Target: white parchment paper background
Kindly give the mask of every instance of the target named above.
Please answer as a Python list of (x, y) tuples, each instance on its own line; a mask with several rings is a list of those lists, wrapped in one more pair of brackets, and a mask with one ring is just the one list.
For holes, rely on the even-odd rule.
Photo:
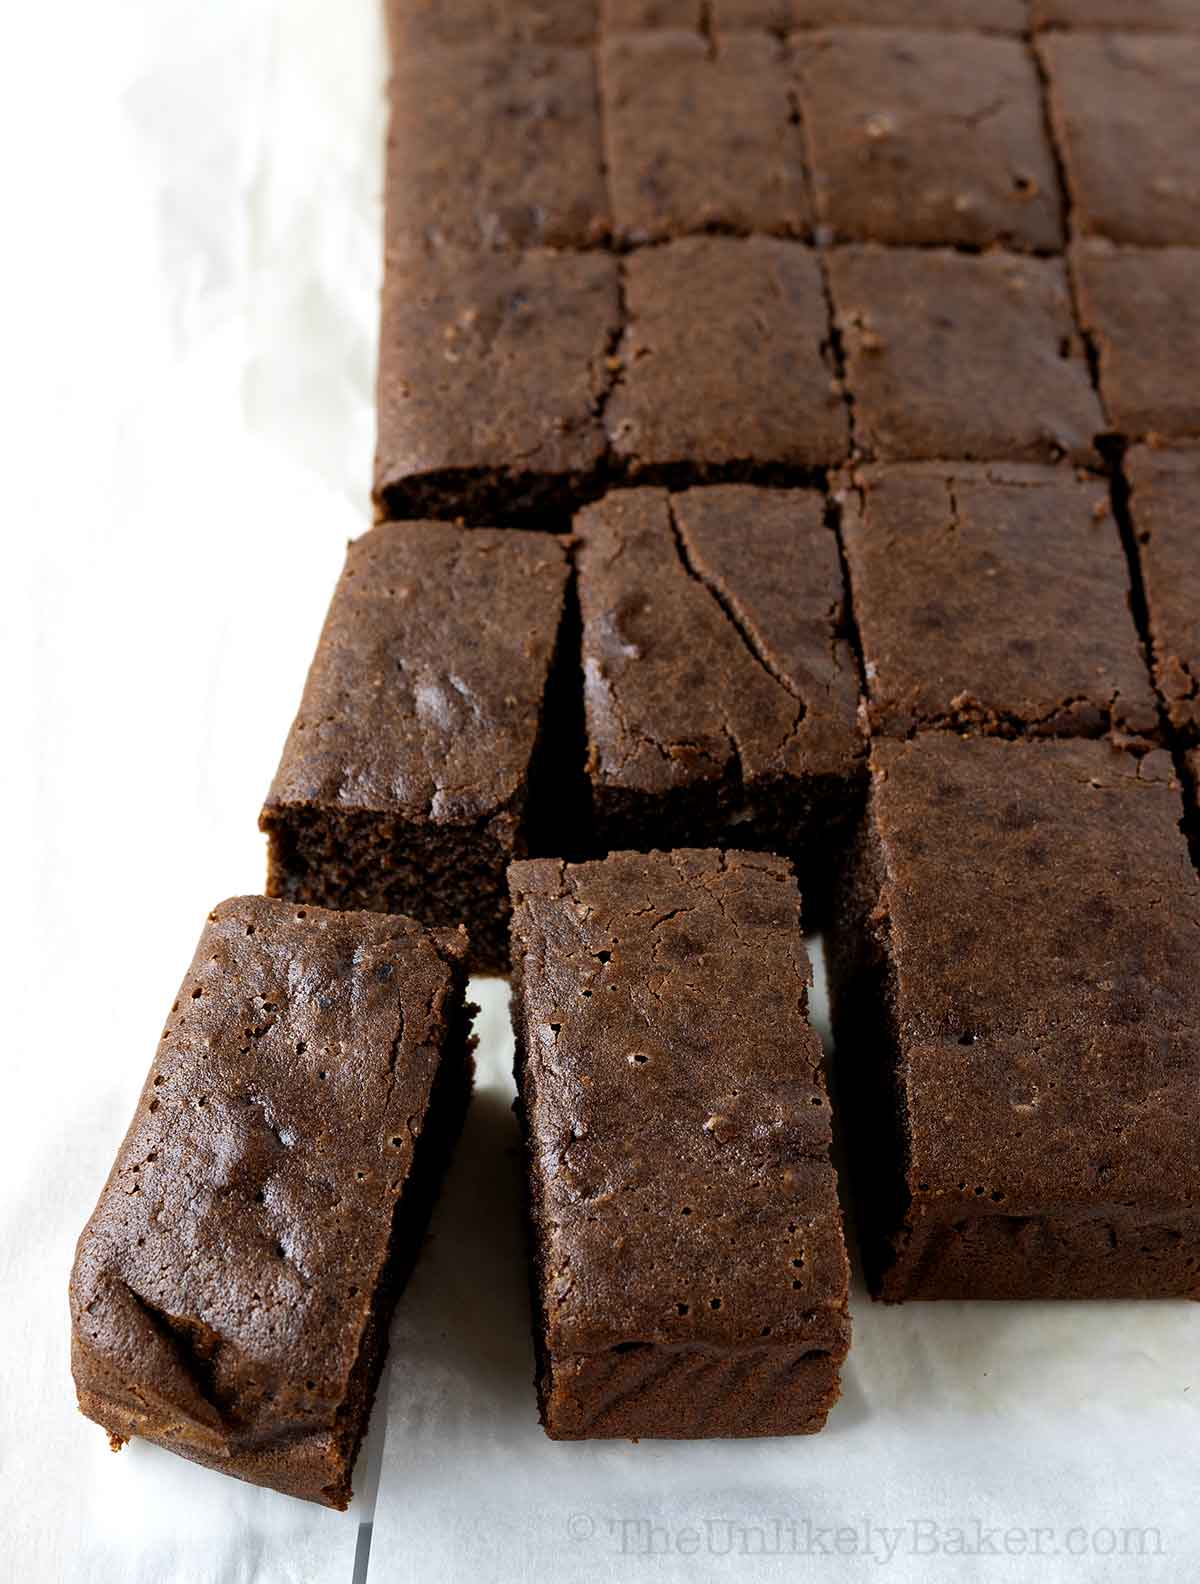
[(0, 1156), (0, 1576), (34, 1584), (277, 1581), (378, 1581), (789, 1579), (1192, 1581), (1200, 1576), (1195, 1306), (1177, 1305), (871, 1307), (860, 1295), (845, 1395), (824, 1435), (799, 1442), (551, 1446), (536, 1425), (517, 1204), (504, 991), (486, 986), (480, 1093), (428, 1248), (397, 1320), (391, 1377), (371, 1433), (383, 1466), (373, 1507), (371, 1458), (359, 1468), (356, 1508), (338, 1516), (212, 1475), (140, 1444), (116, 1456), (73, 1408), (65, 1285), (75, 1238), (105, 1175), (207, 909), (223, 895), (260, 888), (264, 862), (254, 820), (293, 710), (346, 539), (368, 524), (384, 57), (375, 0), (73, 0), (10, 10), (0, 71), (5, 239), (0, 253), (4, 467), (0, 638), (6, 703), (0, 761), (6, 885), (0, 912), (4, 997)]

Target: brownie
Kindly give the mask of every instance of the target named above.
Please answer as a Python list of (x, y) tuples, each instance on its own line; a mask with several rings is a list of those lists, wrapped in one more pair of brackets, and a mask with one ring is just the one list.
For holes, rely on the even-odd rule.
[(1031, 19), (1034, 27), (1109, 28), (1132, 30), (1200, 32), (1200, 7), (1195, 0), (1031, 0)]
[(552, 536), (518, 531), (469, 530), (432, 522), (380, 526), (351, 543), (295, 720), (259, 822), (270, 839), (268, 890), (274, 896), (333, 907), (411, 913), (432, 925), (469, 924), (476, 971), (504, 971), (507, 945), (506, 864), (526, 851), (526, 818), (532, 783), (541, 773), (539, 746), (568, 579), (566, 551)]
[(460, 45), (492, 40), (501, 43), (526, 43), (588, 45), (598, 33), (600, 0), (385, 0), (389, 38), (394, 56), (432, 45)]
[(1128, 438), (1159, 436), (1174, 438), (1200, 435), (1200, 386), (1195, 375), (1200, 359), (1200, 248), (1129, 249), (1094, 242), (1079, 245), (1072, 253), (1081, 321), (1095, 349), (1100, 391), (1112, 428)]
[(389, 246), (413, 240), (473, 249), (582, 248), (603, 240), (609, 229), (595, 66), (590, 50), (514, 45), (490, 39), (472, 46), (406, 51), (398, 58), (392, 85), (386, 175), (386, 234)]
[(839, 1393), (839, 1369), (849, 1343), (848, 1272), (835, 1177), (829, 1158), (830, 1118), (821, 1047), (806, 1015), (810, 969), (800, 930), (800, 897), (786, 862), (762, 854), (681, 851), (646, 855), (622, 853), (578, 866), (547, 859), (512, 866), (515, 1027), (519, 1102), (527, 1150), (537, 1388), (543, 1426), (554, 1439), (740, 1437), (818, 1432)]
[(1021, 33), (1028, 23), (1027, 0), (711, 0), (715, 27), (763, 27), (781, 32), (793, 28), (858, 25), (960, 29)]
[(1114, 33), (1059, 33), (1043, 35), (1038, 44), (1048, 77), (1050, 113), (1071, 193), (1075, 232), (1135, 245), (1199, 244), (1200, 240), (1200, 165), (1195, 154), (1200, 141), (1200, 31), (1196, 37)]
[(778, 468), (811, 468), (843, 459), (848, 449), (848, 418), (829, 352), (829, 324), (820, 266), (815, 252), (801, 244), (769, 238), (693, 237), (632, 253), (624, 265), (626, 326), (619, 344), (619, 370), (605, 413), (612, 450), (633, 475), (657, 473), (656, 481), (700, 482), (707, 478), (762, 474)]
[(1002, 245), (1028, 251), (1061, 249), (1064, 238), (1062, 206), (1054, 159), (1046, 133), (1039, 78), (1028, 48), (1018, 39), (914, 29), (857, 28), (796, 35), (793, 41), (818, 221), (837, 239), (900, 244)]
[(820, 896), (820, 866), (835, 845), (832, 838), (856, 811), (864, 748), (854, 726), (859, 674), (848, 642), (838, 545), (819, 493), (725, 485), (670, 494), (660, 489), (619, 490), (581, 512), (576, 518), (588, 759), (598, 840), (606, 847), (650, 848), (714, 843), (773, 848), (798, 858), (807, 895)]
[(409, 918), (303, 909), (254, 896), (225, 901), (210, 915), (108, 1181), (78, 1244), (71, 1284), (72, 1364), (81, 1410), (107, 1430), (114, 1449), (136, 1436), (241, 1479), (343, 1510), (384, 1358), (391, 1312), (419, 1247), (442, 1171), (459, 1131), (471, 1084), (470, 1007), (464, 1004), (466, 939), (462, 932), (428, 932)]
[(843, 495), (842, 534), (867, 685), (864, 716), (873, 735), (908, 736), (920, 729), (939, 728), (1003, 735), (1096, 736), (1108, 733), (1125, 742), (1150, 743), (1157, 737), (1157, 712), (1130, 605), (1129, 572), (1106, 482), (1064, 469), (1021, 464), (922, 463), (862, 468)]
[(393, 248), (385, 263), (378, 383), (378, 440), (374, 492), (380, 514), (395, 517), (446, 516), (485, 524), (521, 518), (523, 526), (551, 526), (594, 475), (604, 453), (603, 404), (613, 377), (609, 360), (620, 326), (617, 261), (601, 253), (565, 254), (543, 250), (499, 255), (442, 248), (431, 254), (415, 246)]
[(700, 32), (704, 24), (705, 0), (600, 0), (602, 34), (643, 29), (688, 29)]
[(865, 451), (882, 460), (993, 459), (1025, 461), (1094, 460), (1093, 441), (1104, 425), (1081, 341), (1076, 333), (1066, 270), (1061, 260), (1022, 257), (1000, 252), (971, 256), (947, 250), (885, 249), (855, 246), (832, 251), (828, 257), (830, 283), (854, 409), (856, 442)]
[(1200, 1003), (1195, 975), (1200, 936), (1200, 889), (1180, 827), (1182, 803), (1169, 758), (1161, 750), (1141, 758), (1094, 740), (1010, 741), (933, 732), (873, 746), (871, 805), (850, 870), (829, 954), (837, 1052), (835, 1093), (850, 1151), (864, 1261), (871, 1289), (886, 1299), (1200, 1297)]
[(624, 242), (637, 243), (706, 231), (802, 236), (810, 228), (802, 148), (779, 41), (761, 32), (725, 37), (714, 52), (698, 32), (616, 33), (604, 46), (601, 66), (607, 162), (616, 233)]
[(1200, 742), (1200, 473), (1200, 450), (1159, 451), (1137, 446), (1125, 456), (1125, 473), (1130, 489), (1130, 509), (1138, 550), (1156, 682), (1171, 725), (1185, 743)]

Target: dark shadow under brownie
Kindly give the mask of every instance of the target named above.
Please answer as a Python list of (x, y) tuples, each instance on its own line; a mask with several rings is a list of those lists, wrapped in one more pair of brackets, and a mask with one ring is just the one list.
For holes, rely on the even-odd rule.
[(71, 1283), (72, 1365), (82, 1411), (106, 1428), (115, 1448), (136, 1435), (226, 1474), (341, 1509), (351, 1500), (350, 1479), (384, 1361), (390, 1314), (417, 1253), (442, 1173), (461, 1126), (471, 1086), (471, 1008), (464, 1003), (467, 945), (463, 932), (427, 932), (410, 919), (306, 909), (250, 896), (222, 903), (211, 915), (172, 1012), (131, 1124), (94, 1214), (80, 1238)]

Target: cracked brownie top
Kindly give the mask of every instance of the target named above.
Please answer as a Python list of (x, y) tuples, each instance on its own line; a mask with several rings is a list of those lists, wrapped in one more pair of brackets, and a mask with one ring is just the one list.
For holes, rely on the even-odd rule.
[(622, 853), (578, 866), (544, 859), (511, 866), (521, 1088), (532, 1155), (532, 1180), (547, 1344), (552, 1351), (586, 1350), (632, 1342), (698, 1342), (714, 1346), (845, 1345), (847, 1271), (833, 1169), (829, 1163), (830, 1120), (821, 1046), (806, 1017), (809, 965), (799, 927), (800, 898), (788, 864), (764, 854), (679, 850), (646, 855)]
[(819, 493), (723, 485), (670, 494), (657, 488), (614, 492), (577, 516), (585, 698), (591, 771), (596, 786), (660, 794), (706, 780), (736, 777), (745, 789), (778, 777), (851, 776), (863, 750), (854, 725), (858, 671), (844, 632), (843, 591), (837, 544)]
[(847, 479), (842, 494), (843, 537), (866, 678), (865, 718), (872, 733), (903, 737), (923, 728), (974, 730), (996, 735), (1100, 736), (1147, 742), (1158, 738), (1157, 712), (1130, 607), (1127, 565), (1105, 480), (1033, 465), (929, 463), (861, 468)]

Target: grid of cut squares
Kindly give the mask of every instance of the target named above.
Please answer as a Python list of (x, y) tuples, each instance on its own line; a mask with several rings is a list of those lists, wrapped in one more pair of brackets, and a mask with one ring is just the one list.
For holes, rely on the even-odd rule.
[[(390, 0), (397, 48), (388, 175), (388, 253), (377, 496), (385, 513), (438, 510), (470, 474), (489, 475), (482, 502), (573, 502), (616, 480), (703, 481), (834, 467), (849, 459), (1100, 463), (1105, 436), (1191, 438), (1200, 426), (1183, 372), (1200, 356), (1200, 317), (1190, 282), (1200, 258), (1200, 184), (1191, 150), (1200, 138), (1200, 36), (1175, 0), (1081, 6), (1063, 0), (739, 0), (592, 0), (547, 8), (531, 0), (474, 0), (452, 8)], [(431, 293), (454, 310), (435, 327), (443, 344), (413, 351), (418, 325), (397, 303)], [(578, 254), (588, 253), (599, 281), (578, 301)]]

